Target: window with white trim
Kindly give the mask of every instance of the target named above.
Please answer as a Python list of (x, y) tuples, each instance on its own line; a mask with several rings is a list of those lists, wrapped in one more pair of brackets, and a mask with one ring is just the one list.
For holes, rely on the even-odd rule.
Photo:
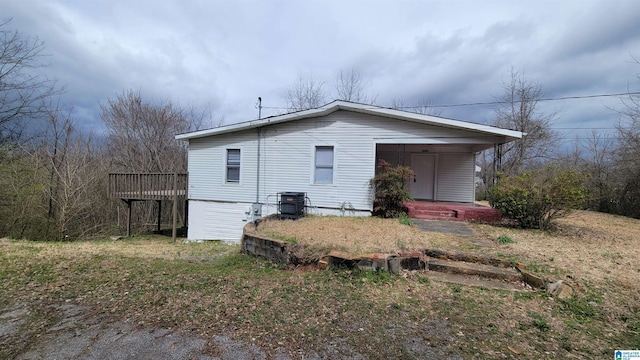
[(240, 179), (240, 164), (241, 156), (240, 149), (227, 149), (226, 164), (226, 183), (239, 183)]
[(334, 157), (334, 146), (316, 146), (315, 151), (315, 161), (314, 184), (333, 184)]

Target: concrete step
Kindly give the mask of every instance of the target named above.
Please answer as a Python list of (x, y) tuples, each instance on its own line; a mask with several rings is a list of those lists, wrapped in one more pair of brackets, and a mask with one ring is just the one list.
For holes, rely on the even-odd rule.
[(484, 277), (476, 276), (464, 275), (447, 273), (435, 271), (428, 271), (424, 274), (429, 278), (436, 281), (445, 282), (455, 284), (460, 284), (468, 286), (482, 287), (490, 289), (521, 291), (526, 291), (531, 290), (523, 282), (519, 281), (512, 282), (510, 281), (502, 281), (495, 279), (489, 279)]
[(504, 268), (475, 263), (470, 263), (447, 260), (442, 259), (428, 258), (426, 262), (429, 270), (454, 274), (471, 275), (477, 275), (485, 278), (505, 280), (508, 281), (521, 281), (522, 278), (519, 272), (511, 268)]

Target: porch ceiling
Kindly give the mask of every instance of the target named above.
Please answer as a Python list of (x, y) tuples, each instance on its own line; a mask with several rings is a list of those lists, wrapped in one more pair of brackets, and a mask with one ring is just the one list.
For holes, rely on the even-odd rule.
[(406, 143), (400, 142), (395, 142), (393, 143), (376, 143), (376, 149), (379, 151), (397, 151), (399, 146), (406, 146), (405, 151), (422, 151), (422, 148), (434, 148), (436, 153), (440, 149), (444, 149), (457, 148), (463, 151), (474, 152), (479, 152), (484, 150), (493, 148), (494, 143), (487, 144), (467, 143), (426, 143), (422, 142), (416, 143), (410, 142)]

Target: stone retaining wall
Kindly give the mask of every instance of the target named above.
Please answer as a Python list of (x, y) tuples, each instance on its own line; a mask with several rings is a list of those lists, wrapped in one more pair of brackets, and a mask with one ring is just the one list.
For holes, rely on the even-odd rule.
[[(491, 266), (499, 268), (511, 268), (516, 267), (522, 280), (535, 288), (541, 288), (545, 286), (546, 280), (525, 271), (523, 264), (514, 264), (508, 260), (436, 249), (425, 249), (421, 251), (392, 254), (375, 253), (371, 254), (357, 255), (336, 251), (332, 251), (320, 259), (315, 265), (324, 270), (330, 266), (344, 267), (350, 269), (370, 270), (374, 271), (383, 270), (396, 273), (403, 269), (410, 270), (425, 270), (430, 269), (429, 263), (439, 259), (457, 262), (483, 264), (478, 266)], [(284, 241), (248, 233), (245, 226), (241, 243), (241, 251), (245, 253), (266, 258), (278, 262), (286, 264), (297, 264), (298, 262), (293, 251), (294, 244)], [(502, 277), (513, 282), (516, 278)], [(246, 226), (256, 226), (251, 223)]]

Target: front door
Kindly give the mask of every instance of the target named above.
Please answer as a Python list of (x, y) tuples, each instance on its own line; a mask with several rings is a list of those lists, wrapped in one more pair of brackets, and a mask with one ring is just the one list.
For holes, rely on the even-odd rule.
[(411, 154), (411, 167), (414, 173), (410, 183), (411, 195), (414, 199), (429, 200), (434, 200), (434, 186), (435, 170), (436, 156), (432, 154)]

